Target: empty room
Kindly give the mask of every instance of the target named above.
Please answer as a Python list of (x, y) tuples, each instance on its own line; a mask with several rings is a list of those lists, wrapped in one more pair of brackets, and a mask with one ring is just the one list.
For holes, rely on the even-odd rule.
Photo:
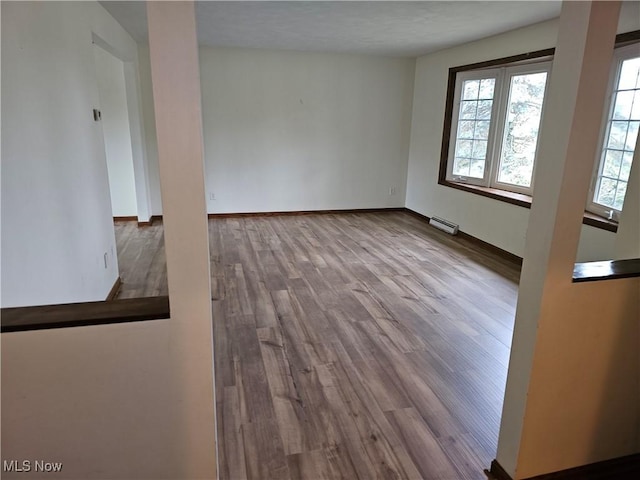
[(117, 479), (360, 479), (491, 480), (640, 478), (640, 2), (636, 1), (283, 1), (78, 1), (2, 2), (1, 7), (1, 425), (2, 478)]

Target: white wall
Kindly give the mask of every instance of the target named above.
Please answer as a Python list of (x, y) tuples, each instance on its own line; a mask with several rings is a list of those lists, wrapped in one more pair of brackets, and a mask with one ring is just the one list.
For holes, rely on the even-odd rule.
[[(556, 19), (438, 52), (418, 58), (416, 67), (407, 187), (406, 207), (428, 216), (438, 215), (460, 224), (461, 230), (519, 256), (523, 256), (529, 213), (529, 209), (516, 206), (437, 184), (440, 158), (448, 74), (449, 68), (547, 48), (555, 46), (557, 31)], [(615, 234), (588, 226), (583, 226), (577, 261), (601, 260), (614, 257)], [(625, 10), (619, 31), (627, 31), (640, 28), (636, 5), (634, 12)], [(537, 183), (536, 195), (544, 194), (543, 183)]]
[[(517, 475), (512, 478), (524, 478), (623, 456), (640, 453), (638, 442), (640, 415), (640, 399), (638, 381), (640, 374), (638, 349), (640, 306), (638, 299), (640, 279), (626, 279), (570, 284), (556, 289), (557, 293), (544, 301), (543, 312), (538, 321), (533, 368), (527, 390), (526, 410), (518, 460)], [(511, 463), (504, 454), (512, 449), (504, 447), (502, 437), (498, 445), (497, 459), (505, 469)], [(524, 376), (519, 368), (514, 368), (515, 375)], [(504, 438), (504, 444), (512, 439)]]
[[(2, 473), (2, 479), (38, 478), (90, 480), (169, 480), (206, 477), (188, 474), (193, 468), (193, 448), (187, 452), (194, 433), (185, 418), (207, 418), (212, 415), (213, 401), (194, 409), (194, 394), (203, 389), (202, 376), (212, 377), (212, 361), (188, 362), (176, 348), (179, 326), (192, 321), (191, 314), (181, 318), (172, 315), (172, 319), (1, 334), (2, 415), (1, 460), (32, 461), (39, 460), (64, 463), (61, 473)], [(209, 461), (215, 461), (215, 450), (207, 453)], [(202, 424), (200, 428), (213, 428)]]
[[(101, 126), (92, 119), (92, 109), (99, 104), (92, 45), (92, 28), (103, 30), (104, 35), (116, 38), (131, 47), (132, 40), (99, 5), (90, 3), (64, 4), (42, 2), (24, 3), (2, 2), (2, 303), (3, 307), (96, 300), (104, 300), (118, 275), (115, 244)], [(102, 258), (106, 251), (108, 258), (107, 269)]]
[(112, 209), (113, 216), (137, 216), (137, 203), (130, 130), (123, 62), (97, 45), (94, 45), (95, 60), (99, 92), (100, 108), (102, 115), (101, 121), (104, 139)]
[[(200, 59), (203, 105), (207, 200), (210, 213), (397, 207), (404, 206), (408, 145), (415, 60), (356, 55), (309, 53), (227, 48), (200, 48)], [(150, 104), (145, 101), (145, 127), (149, 133)], [(141, 66), (146, 63), (141, 49)], [(389, 188), (395, 188), (395, 195), (389, 195)], [(154, 200), (154, 214), (158, 205)], [(153, 147), (148, 146), (149, 157)], [(216, 200), (209, 199), (212, 192)]]
[[(179, 432), (180, 413), (176, 400), (178, 378), (172, 374), (170, 319), (136, 323), (83, 327), (2, 334), (2, 459), (63, 462), (63, 469), (59, 474), (49, 473), (45, 477), (55, 479), (169, 479), (181, 478), (177, 471), (179, 464), (171, 438)], [(33, 472), (27, 473), (3, 473), (1, 478), (43, 478)]]
[(158, 152), (155, 119), (155, 114), (152, 85), (149, 49), (148, 45), (138, 45), (138, 55), (139, 73), (141, 89), (141, 110), (145, 132), (146, 132), (145, 140), (149, 185), (149, 191), (151, 210), (151, 215), (162, 215), (162, 204), (160, 190), (160, 183), (158, 163)]
[[(171, 319), (109, 325), (10, 333), (1, 335), (2, 397), (2, 460), (63, 462), (61, 473), (46, 473), (47, 478), (76, 479), (164, 479), (213, 478), (215, 470), (213, 375), (211, 344), (211, 317), (206, 224), (204, 214), (202, 162), (190, 162), (191, 169), (180, 169), (184, 151), (173, 151), (179, 178), (168, 178), (169, 192), (173, 194), (166, 203), (168, 211), (187, 211), (201, 219), (203, 223), (189, 221), (189, 213), (181, 226), (182, 242), (168, 241), (166, 245), (170, 284)], [(79, 60), (69, 53), (70, 43), (52, 43), (50, 64), (81, 65), (89, 72), (95, 72), (91, 44), (91, 23), (103, 39), (118, 48), (119, 27), (109, 31), (114, 25), (99, 4), (51, 4), (16, 4), (16, 11), (2, 3), (2, 21), (15, 22), (14, 34), (37, 35), (27, 27), (32, 25), (63, 35), (67, 32), (76, 39)], [(189, 187), (200, 203), (200, 209), (189, 208), (190, 195), (181, 196), (173, 182), (200, 182), (200, 193)], [(193, 8), (193, 4), (164, 2), (155, 9), (169, 8), (169, 22), (175, 35), (175, 9)], [(81, 226), (63, 218), (60, 222), (68, 240)], [(1, 478), (43, 478), (43, 474), (33, 471), (29, 473), (3, 473)], [(166, 114), (164, 123), (177, 122), (176, 131), (189, 130), (186, 122)], [(62, 128), (50, 123), (37, 132), (42, 136), (51, 132), (52, 139)], [(85, 86), (71, 75), (68, 79), (81, 95)], [(195, 265), (200, 274), (185, 276), (183, 270)], [(167, 220), (167, 233), (176, 237), (176, 226)], [(191, 69), (186, 72), (193, 84), (197, 81), (197, 71)], [(3, 23), (3, 50), (12, 37), (8, 37)], [(103, 199), (108, 204), (105, 165)], [(192, 101), (185, 109), (199, 118)], [(188, 39), (195, 54), (195, 30)], [(196, 90), (190, 87), (185, 94), (190, 98), (197, 96)], [(200, 249), (188, 248), (197, 239)], [(79, 202), (91, 203), (91, 199), (79, 198)], [(3, 185), (3, 209), (6, 204)], [(63, 58), (57, 50), (68, 53)], [(82, 108), (84, 115), (92, 112)]]

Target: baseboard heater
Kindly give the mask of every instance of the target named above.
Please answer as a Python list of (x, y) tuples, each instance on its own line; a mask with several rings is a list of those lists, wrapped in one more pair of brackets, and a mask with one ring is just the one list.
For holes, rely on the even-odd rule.
[(456, 235), (459, 229), (459, 225), (453, 223), (447, 220), (435, 216), (430, 218), (429, 224), (451, 235)]

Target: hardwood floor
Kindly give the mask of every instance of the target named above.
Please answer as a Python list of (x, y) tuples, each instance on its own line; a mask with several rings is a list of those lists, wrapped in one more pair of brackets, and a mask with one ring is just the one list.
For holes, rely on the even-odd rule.
[[(230, 218), (209, 220), (212, 281), (220, 479), (451, 479), (485, 479), (483, 472), (495, 455), (520, 269), (459, 239), (442, 234), (406, 212)], [(152, 227), (140, 230), (158, 248), (160, 228)], [(145, 247), (137, 258), (148, 266), (157, 255)], [(142, 290), (143, 273), (137, 273), (135, 289)], [(130, 256), (135, 242), (131, 234), (127, 244)], [(123, 272), (125, 293), (128, 275)]]
[(137, 227), (137, 221), (114, 221), (120, 278), (122, 282), (117, 297), (121, 299), (158, 296), (168, 295), (166, 260), (164, 252), (164, 240), (162, 222), (156, 222), (153, 226), (143, 227)]

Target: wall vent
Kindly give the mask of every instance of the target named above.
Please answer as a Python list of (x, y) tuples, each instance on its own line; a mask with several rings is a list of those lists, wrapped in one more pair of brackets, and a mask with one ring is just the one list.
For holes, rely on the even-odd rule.
[(429, 223), (431, 225), (451, 235), (455, 235), (458, 233), (459, 225), (453, 223), (447, 220), (437, 217), (431, 217)]

